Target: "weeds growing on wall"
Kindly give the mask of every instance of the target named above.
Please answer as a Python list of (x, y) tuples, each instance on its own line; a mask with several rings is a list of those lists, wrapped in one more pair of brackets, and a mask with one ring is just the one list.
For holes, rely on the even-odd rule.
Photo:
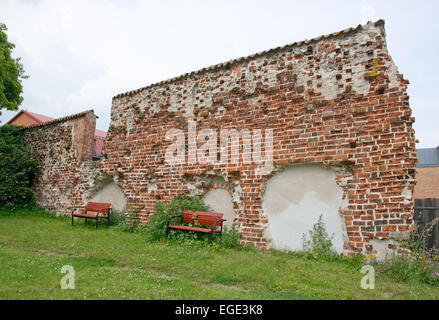
[(322, 215), (320, 215), (318, 221), (313, 225), (313, 229), (309, 231), (309, 240), (304, 233), (303, 236), (303, 250), (306, 255), (315, 259), (332, 257), (336, 255), (336, 252), (332, 249), (333, 245), (332, 240), (333, 236), (329, 236), (327, 232), (322, 219)]
[(20, 126), (10, 125), (5, 125), (0, 127), (0, 207), (6, 207), (11, 208), (23, 206), (31, 201), (34, 193), (31, 187), (32, 180), (38, 172), (37, 161), (31, 157), (29, 152), (26, 148), (22, 140), (23, 136), (23, 131)]
[(406, 239), (400, 240), (399, 246), (394, 249), (391, 256), (384, 261), (374, 262), (373, 264), (378, 272), (389, 275), (394, 279), (402, 281), (416, 280), (434, 285), (439, 286), (439, 252), (434, 248), (427, 248), (425, 244), (432, 231), (434, 226), (439, 223), (439, 218), (434, 220), (421, 229), (417, 226), (414, 226)]
[[(139, 223), (139, 219), (137, 216), (140, 210), (134, 206), (130, 206), (127, 210), (120, 211), (114, 210), (112, 212), (112, 217), (111, 219), (114, 225), (115, 225), (121, 229), (126, 232), (140, 232), (143, 225), (142, 223)], [(110, 224), (112, 224), (111, 222), (110, 220)]]
[(314, 224), (312, 229), (308, 231), (308, 237), (303, 233), (303, 251), (294, 252), (290, 252), (290, 254), (307, 258), (313, 260), (340, 262), (360, 269), (365, 262), (365, 258), (363, 254), (359, 253), (353, 256), (346, 256), (341, 253), (337, 253), (333, 248), (332, 236), (329, 235), (324, 225), (322, 215), (320, 215), (316, 223)]
[(110, 226), (117, 226), (121, 227), (126, 224), (125, 220), (125, 216), (127, 212), (126, 210), (119, 210), (113, 209), (111, 210), (110, 221)]
[(222, 236), (219, 240), (219, 241), (224, 248), (235, 248), (239, 246), (239, 236), (238, 231), (235, 224), (234, 223), (230, 229), (226, 226), (225, 226), (223, 231)]

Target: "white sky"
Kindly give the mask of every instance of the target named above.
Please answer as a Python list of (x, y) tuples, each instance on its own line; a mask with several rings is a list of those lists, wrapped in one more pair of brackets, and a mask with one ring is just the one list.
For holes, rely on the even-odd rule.
[[(436, 16), (439, 11), (439, 1), (368, 0), (262, 1), (202, 1), (78, 0), (72, 1), (50, 0), (0, 0), (0, 21), (7, 25), (9, 40), (15, 44), (14, 57), (21, 57), (26, 71), (30, 78), (24, 81), (24, 101), (21, 108), (54, 117), (65, 116), (93, 108), (99, 117), (97, 128), (107, 130), (110, 122), (111, 98), (117, 94), (208, 66), (282, 45), (334, 32), (372, 20), (385, 19), (388, 49), (399, 70), (410, 83), (409, 88), (410, 102), (415, 118), (416, 137), (421, 141), (416, 147), (431, 147), (439, 145), (439, 120), (438, 87), (439, 61), (437, 56), (439, 27)], [(16, 112), (2, 111), (0, 121), (5, 122)]]

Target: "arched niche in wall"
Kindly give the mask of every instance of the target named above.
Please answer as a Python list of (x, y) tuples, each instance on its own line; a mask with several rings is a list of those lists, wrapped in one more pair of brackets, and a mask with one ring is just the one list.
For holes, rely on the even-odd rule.
[(336, 174), (333, 170), (317, 165), (297, 165), (283, 170), (273, 175), (266, 183), (263, 198), (263, 208), (268, 220), (265, 236), (271, 239), (271, 246), (276, 249), (291, 251), (303, 250), (303, 234), (309, 239), (309, 232), (318, 220), (321, 214), (328, 236), (332, 236), (333, 248), (338, 252), (342, 252), (345, 235), (343, 223), (339, 210), (342, 205), (343, 189), (335, 182)]
[(234, 206), (233, 199), (231, 193), (230, 187), (220, 182), (216, 182), (211, 185), (208, 192), (203, 196), (203, 201), (210, 206), (212, 210), (216, 212), (223, 213), (225, 221), (223, 225), (230, 229), (234, 222), (237, 226), (237, 215)]
[(100, 180), (95, 187), (95, 191), (89, 201), (98, 202), (102, 202), (111, 203), (113, 209), (120, 211), (126, 210), (126, 198), (121, 188), (116, 184), (111, 176), (107, 176)]

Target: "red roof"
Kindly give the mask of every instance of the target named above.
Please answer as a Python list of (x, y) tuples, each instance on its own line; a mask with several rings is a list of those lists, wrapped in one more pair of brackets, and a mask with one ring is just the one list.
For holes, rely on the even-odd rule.
[(10, 119), (7, 123), (8, 124), (12, 123), (14, 120), (22, 114), (26, 114), (38, 123), (43, 123), (49, 121), (54, 120), (54, 118), (39, 114), (27, 111), (23, 109), (24, 110), (20, 110), (15, 116)]
[(100, 130), (96, 129), (95, 132), (95, 136), (105, 138), (107, 134), (107, 132)]
[(31, 112), (24, 110), (22, 110), (23, 112), (28, 114), (32, 117), (39, 121), (41, 123), (42, 123), (56, 119), (48, 116), (47, 116), (36, 113)]

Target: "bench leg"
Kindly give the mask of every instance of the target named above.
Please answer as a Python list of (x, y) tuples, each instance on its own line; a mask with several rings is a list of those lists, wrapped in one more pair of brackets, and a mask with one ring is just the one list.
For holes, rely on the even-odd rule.
[(71, 222), (71, 226), (73, 226), (73, 223), (74, 217), (72, 213)]
[(96, 229), (98, 229), (98, 221), (99, 221), (97, 217), (96, 219)]
[(209, 244), (212, 244), (213, 238), (213, 230), (210, 234), (209, 239)]

